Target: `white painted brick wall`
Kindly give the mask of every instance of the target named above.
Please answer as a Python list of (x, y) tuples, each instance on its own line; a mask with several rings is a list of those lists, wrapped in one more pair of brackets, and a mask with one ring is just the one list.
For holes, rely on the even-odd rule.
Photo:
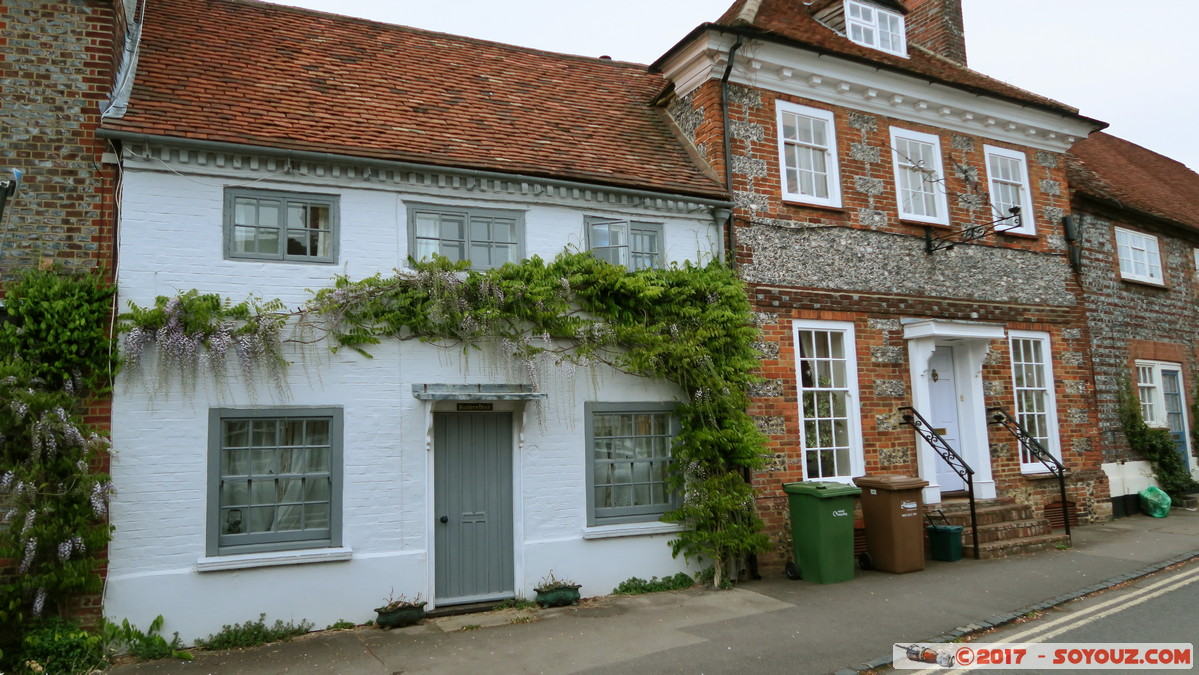
[[(373, 360), (345, 351), (332, 355), (319, 349), (289, 370), (289, 398), (281, 401), (267, 382), (250, 392), (233, 369), (219, 389), (203, 381), (192, 391), (156, 382), (151, 358), (141, 374), (123, 373), (113, 405), (114, 536), (105, 602), (107, 616), (146, 625), (157, 613), (166, 616), (165, 635), (177, 630), (187, 642), (266, 612), (268, 619), (311, 620), (320, 628), (339, 619), (366, 621), (387, 591), (432, 595), (431, 453), (427, 451), (427, 404), (411, 396), (412, 383), (518, 383), (524, 375), (480, 351), (463, 360), (461, 352), (408, 341), (372, 347)], [(195, 288), (239, 301), (253, 294), (298, 305), (339, 272), (357, 278), (402, 266), (407, 254), (405, 200), (526, 209), (527, 253), (549, 258), (567, 246), (583, 248), (583, 216), (615, 212), (499, 199), (450, 201), (443, 196), (401, 194), (343, 180), (254, 183), (255, 188), (340, 194), (340, 259), (336, 266), (223, 260), (222, 246), (223, 186), (254, 181), (252, 174), (181, 175), (160, 171), (129, 170), (125, 176), (118, 273), (121, 303), (152, 304), (154, 297)], [(209, 409), (281, 405), (344, 407), (343, 545), (354, 551), (350, 561), (197, 573), (195, 563), (204, 557)], [(674, 387), (609, 371), (594, 373), (580, 370), (571, 381), (551, 369), (541, 375), (549, 397), (539, 412), (514, 413), (520, 443), (514, 446), (517, 594), (531, 596), (534, 583), (551, 569), (584, 584), (584, 594), (603, 594), (628, 576), (665, 576), (685, 567), (671, 558), (666, 535), (583, 540), (586, 523), (583, 407), (586, 401), (672, 401)], [(711, 254), (718, 233), (704, 215), (690, 220), (631, 213), (635, 217), (666, 222), (667, 255), (675, 261)]]

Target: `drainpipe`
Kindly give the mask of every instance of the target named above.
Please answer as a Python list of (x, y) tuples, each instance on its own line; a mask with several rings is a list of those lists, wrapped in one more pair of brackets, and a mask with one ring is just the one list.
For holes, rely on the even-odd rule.
[[(730, 134), (728, 82), (735, 62), (736, 53), (743, 43), (742, 36), (738, 35), (736, 41), (729, 49), (726, 66), (721, 79), (721, 102), (723, 145), (723, 157), (725, 173), (725, 183), (735, 208), (735, 200), (733, 186), (732, 156)], [(732, 210), (728, 210), (726, 219), (729, 247), (728, 263), (731, 267), (736, 268), (736, 243), (735, 224)], [(748, 558), (749, 574), (752, 579), (760, 579), (757, 554), (750, 554)], [(752, 475), (749, 467), (743, 467), (742, 475), (747, 484), (752, 485)], [(734, 574), (739, 577), (740, 570), (734, 569)]]
[[(727, 57), (726, 67), (721, 79), (721, 103), (723, 143), (723, 157), (725, 173), (725, 183), (731, 199), (735, 202), (733, 188), (732, 151), (731, 153), (728, 95), (728, 82), (734, 65), (736, 53), (743, 43), (742, 36), (738, 35), (734, 44), (730, 47)], [(729, 253), (728, 257), (730, 266), (736, 268), (736, 242), (735, 225), (731, 213), (727, 222), (729, 243)]]

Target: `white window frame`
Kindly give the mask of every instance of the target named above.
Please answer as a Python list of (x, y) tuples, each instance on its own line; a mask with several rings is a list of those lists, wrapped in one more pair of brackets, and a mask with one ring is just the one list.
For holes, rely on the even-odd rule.
[[(586, 487), (587, 525), (591, 527), (613, 524), (652, 522), (658, 521), (664, 513), (679, 506), (679, 494), (670, 491), (669, 479), (653, 482), (662, 482), (668, 494), (665, 501), (651, 501), (647, 504), (622, 506), (603, 506), (597, 503), (597, 482), (596, 468), (598, 464), (612, 462), (612, 458), (598, 458), (596, 452), (596, 429), (595, 418), (597, 414), (635, 415), (640, 414), (668, 414), (668, 435), (637, 435), (629, 438), (650, 438), (668, 436), (666, 467), (669, 471), (674, 442), (680, 430), (675, 404), (663, 402), (600, 402), (590, 401), (585, 403), (586, 467)], [(653, 463), (654, 457), (635, 457), (631, 460)], [(629, 474), (632, 483), (633, 469), (630, 465)]]
[(1164, 277), (1161, 259), (1159, 238), (1153, 235), (1115, 226), (1114, 235), (1120, 272), (1123, 279), (1164, 286)]
[[(1061, 455), (1050, 335), (1044, 332), (1009, 330), (1008, 334), (1014, 405), (1013, 413), (1022, 427), (1039, 440), (1046, 451), (1060, 460)], [(1044, 473), (1048, 471), (1044, 464), (1019, 448), (1022, 473)], [(1016, 341), (1039, 344), (1041, 361), (1017, 360), (1018, 356), (1025, 356), (1024, 349), (1017, 353)], [(1027, 394), (1036, 399), (1037, 393), (1041, 394), (1040, 406), (1044, 410), (1030, 410), (1028, 403), (1032, 401), (1023, 395)], [(1038, 435), (1039, 425), (1033, 424), (1033, 415), (1043, 415), (1044, 435)], [(1033, 376), (1032, 383), (1017, 370), (1023, 367), (1024, 374)]]
[[(208, 557), (305, 549), (334, 548), (341, 546), (343, 473), (343, 409), (336, 407), (284, 407), (240, 409), (224, 408), (211, 409), (209, 419), (206, 548)], [(289, 495), (278, 498), (303, 508), (314, 501), (307, 491), (307, 481), (314, 479), (328, 480), (328, 528), (236, 534), (222, 533), (222, 526), (234, 509), (222, 516), (222, 483), (225, 477), (225, 421), (260, 421), (315, 420), (328, 421), (328, 471), (306, 471), (288, 474), (288, 478), (301, 480), (301, 500)], [(241, 446), (247, 453), (246, 475), (250, 484), (246, 487), (247, 510), (253, 499), (252, 475), (276, 476), (268, 480), (278, 480), (283, 471), (254, 472), (249, 457), (253, 455), (252, 429), (246, 446)], [(320, 447), (315, 446), (261, 446), (263, 450), (285, 451), (297, 447)], [(252, 516), (245, 512), (240, 520), (247, 520)]]
[(854, 43), (907, 58), (905, 17), (901, 14), (875, 5), (855, 0), (846, 0), (844, 9), (846, 22), (846, 34)]
[[(1032, 201), (1031, 184), (1029, 177), (1027, 157), (1024, 152), (991, 145), (984, 145), (985, 161), (988, 179), (988, 191), (993, 217), (997, 219), (1011, 217), (1011, 213), (1000, 204), (1020, 207), (1020, 227), (998, 226), (997, 231), (1008, 234), (1036, 235), (1036, 219)], [(992, 157), (1018, 162), (1017, 176), (1013, 177), (999, 175), (992, 166)], [(1020, 191), (1018, 203), (1013, 203), (1000, 199), (999, 193), (1002, 186), (1014, 187)]]
[[(610, 263), (623, 266), (630, 271), (642, 269), (660, 269), (664, 267), (664, 229), (663, 224), (626, 219), (595, 216), (588, 216), (585, 220), (585, 232), (588, 250), (596, 257)], [(596, 228), (607, 228), (608, 236), (606, 240), (596, 236)], [(653, 241), (649, 246), (645, 244), (646, 240)]]
[[(903, 220), (942, 225), (949, 225), (950, 221), (940, 140), (939, 136), (891, 126), (890, 134), (895, 182), (895, 192), (899, 217)], [(923, 179), (927, 172), (933, 174), (933, 179), (921, 180), (919, 194), (928, 195), (932, 202), (933, 214), (922, 213), (918, 210), (905, 207), (904, 192), (912, 189), (910, 183), (918, 176)], [(900, 151), (900, 140), (929, 146), (931, 155), (926, 161), (922, 159), (914, 162), (910, 157)], [(921, 210), (928, 206), (922, 201)]]
[(1183, 416), (1183, 427), (1187, 430), (1185, 384), (1182, 377), (1184, 370), (1181, 363), (1139, 359), (1135, 361), (1137, 382), (1137, 390), (1143, 419), (1148, 426), (1156, 428), (1169, 429), (1168, 410), (1165, 401), (1165, 390), (1162, 370), (1178, 371), (1182, 398), (1181, 412)]
[[(779, 156), (780, 190), (784, 200), (829, 207), (841, 207), (840, 180), (836, 139), (835, 118), (832, 111), (804, 106), (779, 100), (776, 104), (777, 137)], [(788, 116), (824, 124), (826, 142), (823, 146), (818, 143), (785, 138), (784, 132)], [(799, 157), (795, 153), (808, 150), (822, 157), (825, 165), (823, 175), (816, 167), (802, 168), (797, 162), (789, 163), (789, 159)], [(813, 177), (813, 190), (805, 194), (799, 175), (800, 171), (808, 171)], [(796, 172), (795, 190), (789, 189), (788, 174), (792, 171)], [(820, 196), (817, 182), (822, 175), (825, 196)]]
[[(525, 258), (524, 211), (470, 207), (459, 207), (436, 204), (409, 202), (407, 206), (409, 250), (412, 258), (418, 261), (428, 259), (423, 255), (418, 255), (421, 242), (439, 242), (438, 253), (454, 261), (453, 247), (460, 246), (462, 251), (458, 259), (471, 260), (471, 270), (483, 270), (497, 268), (504, 264), (481, 264), (470, 255), (473, 244), (496, 246), (512, 246), (513, 254), (508, 262), (518, 263)], [(423, 235), (418, 230), (418, 218), (429, 215), (462, 220), (462, 238), (451, 239), (441, 236), (445, 232), (440, 230), (437, 237)], [(473, 226), (475, 221), (511, 221), (512, 241), (486, 238), (476, 240), (473, 236)]]
[[(339, 217), (339, 199), (337, 195), (304, 193), (245, 188), (226, 188), (224, 195), (223, 222), (223, 239), (224, 257), (229, 260), (272, 261), (333, 264), (338, 261)], [(259, 224), (260, 208), (254, 208), (254, 223), (239, 223), (238, 202), (241, 198), (258, 202), (278, 202), (279, 213), (275, 224)], [(307, 207), (322, 207), (328, 210), (328, 227), (313, 230), (302, 224), (299, 228), (290, 226), (288, 215), (292, 206)], [(274, 231), (277, 244), (274, 251), (239, 251), (236, 246), (239, 230), (260, 231)], [(310, 236), (315, 233), (324, 233), (328, 238), (327, 255), (310, 255), (306, 253), (289, 252), (289, 246), (294, 234), (304, 234)]]
[[(793, 343), (795, 358), (799, 436), (805, 480), (822, 480), (851, 483), (853, 477), (865, 474), (862, 436), (855, 328), (852, 322), (794, 320), (793, 325)], [(819, 410), (806, 410), (810, 393), (813, 399), (823, 393), (843, 392), (845, 399), (845, 413), (843, 419), (847, 436), (844, 443), (837, 445), (834, 431), (834, 443), (826, 447), (820, 445), (820, 438), (809, 438), (809, 422), (816, 424), (819, 430), (822, 422), (835, 424), (837, 416), (830, 413), (826, 418)], [(813, 340), (823, 335), (839, 335), (842, 343), (841, 359), (821, 358), (806, 354), (801, 342), (803, 333), (813, 333)], [(805, 385), (805, 366), (812, 374), (812, 366), (821, 361), (834, 362), (838, 360), (843, 361), (845, 370), (843, 387), (834, 380), (823, 387), (818, 380)], [(841, 470), (827, 475), (812, 475), (809, 471), (809, 441), (815, 444), (811, 451), (818, 452), (830, 450), (834, 453), (834, 467)], [(841, 468), (835, 456), (838, 449), (847, 449), (847, 463)], [(820, 373), (817, 365), (816, 376)]]

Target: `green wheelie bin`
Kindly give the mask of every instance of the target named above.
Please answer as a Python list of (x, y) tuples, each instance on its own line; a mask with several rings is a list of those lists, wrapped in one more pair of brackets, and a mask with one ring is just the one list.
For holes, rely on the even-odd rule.
[(802, 579), (816, 583), (829, 584), (851, 580), (854, 576), (854, 534), (853, 525), (854, 497), (862, 491), (856, 486), (818, 480), (784, 484), (783, 488), (788, 497), (795, 559), (787, 564), (786, 573), (790, 579)]

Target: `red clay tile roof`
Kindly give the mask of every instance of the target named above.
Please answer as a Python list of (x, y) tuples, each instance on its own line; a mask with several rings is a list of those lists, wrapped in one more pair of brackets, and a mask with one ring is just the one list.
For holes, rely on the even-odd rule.
[[(1061, 114), (1078, 116), (1078, 110), (1065, 104), (1027, 91), (987, 76), (918, 47), (909, 44), (908, 59), (857, 44), (814, 19), (809, 8), (796, 0), (736, 0), (716, 22), (701, 27), (720, 27), (742, 31), (766, 39), (773, 39), (826, 53), (919, 77), (960, 89), (1034, 106)], [(1096, 126), (1107, 126), (1097, 120)], [(655, 66), (663, 62), (664, 57), (656, 62)]]
[(107, 130), (312, 151), (549, 177), (711, 197), (725, 196), (724, 188), (693, 162), (662, 112), (650, 103), (667, 83), (642, 65), (563, 55), (247, 0), (154, 0), (148, 3), (138, 71), (127, 115), (103, 123)]
[(1140, 211), (1199, 231), (1199, 175), (1181, 163), (1130, 142), (1102, 132), (1097, 132), (1073, 146), (1067, 155), (1069, 181), (1075, 191), (1108, 203)]

